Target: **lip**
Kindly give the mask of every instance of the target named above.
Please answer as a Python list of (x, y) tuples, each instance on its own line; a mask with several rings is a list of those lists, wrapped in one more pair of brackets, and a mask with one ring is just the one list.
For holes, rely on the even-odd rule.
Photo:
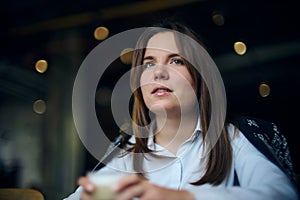
[[(158, 86), (156, 87), (152, 90), (151, 94), (154, 94), (158, 96), (162, 96), (170, 93), (174, 91), (170, 89), (170, 88), (162, 86)], [(159, 93), (159, 90), (163, 90), (165, 91), (160, 91)]]

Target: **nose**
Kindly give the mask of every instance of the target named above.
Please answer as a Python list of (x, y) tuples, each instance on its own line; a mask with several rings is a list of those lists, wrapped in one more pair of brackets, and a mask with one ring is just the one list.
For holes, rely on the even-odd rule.
[(154, 80), (165, 80), (169, 79), (169, 74), (166, 68), (166, 67), (161, 66), (157, 66), (154, 72)]

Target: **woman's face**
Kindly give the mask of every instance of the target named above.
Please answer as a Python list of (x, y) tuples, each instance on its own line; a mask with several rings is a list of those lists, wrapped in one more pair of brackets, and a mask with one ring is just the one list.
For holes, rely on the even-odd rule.
[(170, 32), (163, 32), (155, 35), (148, 41), (147, 48), (143, 60), (143, 65), (147, 67), (143, 72), (140, 79), (141, 89), (144, 101), (149, 110), (156, 114), (164, 113), (180, 116), (180, 114), (186, 114), (193, 111), (197, 102), (193, 81), (183, 59), (179, 54), (179, 50), (175, 41), (174, 33)]

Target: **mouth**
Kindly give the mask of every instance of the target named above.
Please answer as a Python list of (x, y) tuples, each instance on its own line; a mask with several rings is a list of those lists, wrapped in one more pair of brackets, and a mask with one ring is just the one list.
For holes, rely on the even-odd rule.
[(159, 94), (170, 93), (174, 91), (166, 87), (156, 87), (156, 89), (155, 87), (151, 93), (152, 94)]

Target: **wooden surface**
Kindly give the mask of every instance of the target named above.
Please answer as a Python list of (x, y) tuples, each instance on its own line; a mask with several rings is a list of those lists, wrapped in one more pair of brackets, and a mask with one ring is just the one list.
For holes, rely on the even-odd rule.
[(38, 191), (33, 189), (29, 189), (13, 188), (0, 188), (0, 199), (3, 200), (44, 200), (44, 197), (41, 192)]

